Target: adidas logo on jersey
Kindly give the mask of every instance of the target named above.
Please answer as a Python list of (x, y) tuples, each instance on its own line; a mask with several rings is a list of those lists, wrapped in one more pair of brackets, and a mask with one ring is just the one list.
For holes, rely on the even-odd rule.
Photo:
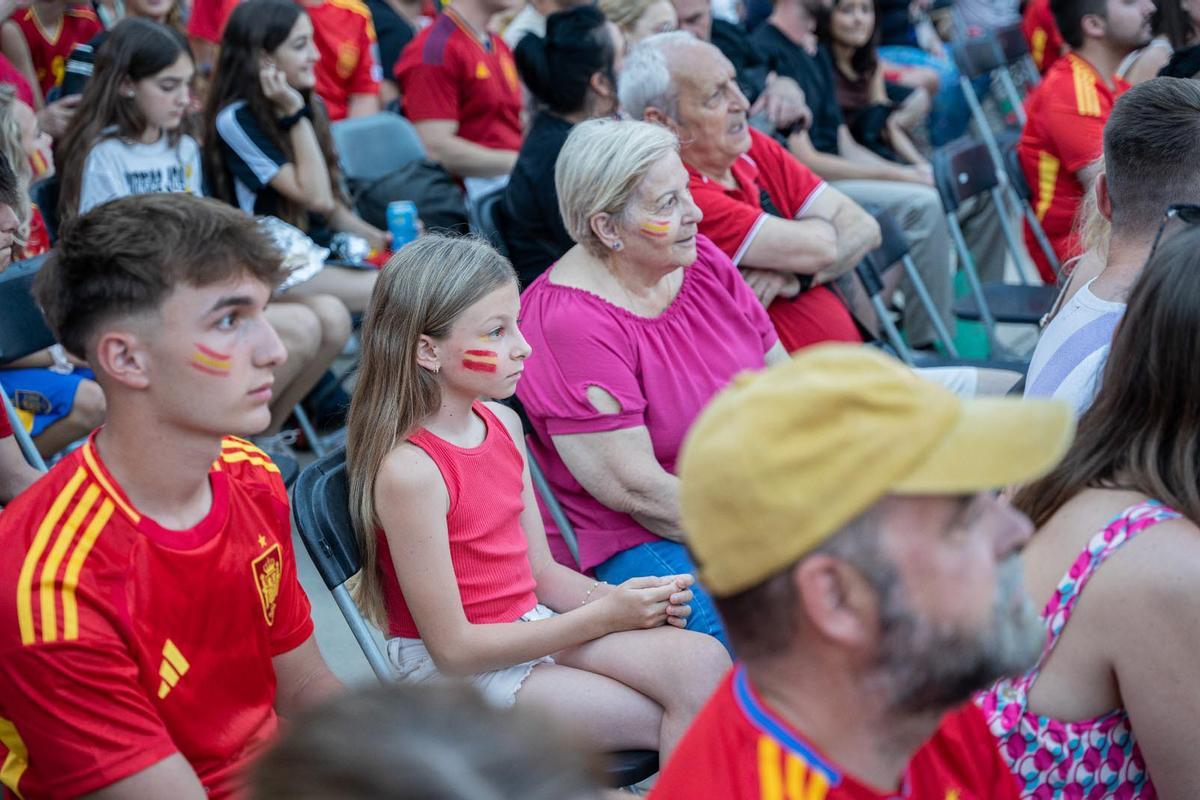
[(163, 657), (159, 670), (161, 680), (157, 695), (160, 700), (164, 699), (171, 690), (188, 670), (190, 665), (186, 659), (172, 641), (168, 639), (164, 644), (162, 653)]

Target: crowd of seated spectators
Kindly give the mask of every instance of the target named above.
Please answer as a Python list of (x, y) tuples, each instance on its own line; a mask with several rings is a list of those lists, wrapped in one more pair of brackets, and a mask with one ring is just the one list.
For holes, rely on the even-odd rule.
[[(661, 769), (651, 797), (1039, 800), (1200, 797), (1193, 750), (1199, 500), (1200, 417), (1190, 396), (1200, 322), (1200, 12), (1180, 0), (957, 0), (831, 0), (729, 3), (706, 0), (0, 0), (0, 268), (44, 255), (31, 291), (57, 344), (0, 364), (0, 597), (0, 780), (13, 797), (199, 798), (344, 796), (602, 797), (605, 753), (652, 749)], [(325, 401), (344, 451), (349, 525), (362, 569), (347, 587), (360, 614), (384, 635), (387, 666), (405, 689), (348, 693), (322, 656), (296, 558), (286, 484), (275, 458), (292, 455), (303, 407)], [(1018, 373), (944, 355), (962, 284), (1010, 282), (1028, 264), (1057, 294)], [(939, 147), (971, 136), (991, 143), (994, 122), (1016, 165), (994, 194), (954, 203), (934, 178)], [(351, 174), (346, 133), (402, 124), (437, 186), (408, 187)], [(1021, 115), (998, 79), (960, 80), (963, 40), (1005, 27), (1024, 31), (1030, 59), (1003, 68), (1020, 80)], [(418, 201), (411, 237), (364, 212), (364, 185)], [(899, 226), (913, 261), (871, 283), (885, 213)], [(468, 210), (473, 237), (425, 228), (427, 191)], [(1023, 242), (1012, 182), (1030, 193)], [(52, 466), (44, 475), (22, 451), (27, 440)]]

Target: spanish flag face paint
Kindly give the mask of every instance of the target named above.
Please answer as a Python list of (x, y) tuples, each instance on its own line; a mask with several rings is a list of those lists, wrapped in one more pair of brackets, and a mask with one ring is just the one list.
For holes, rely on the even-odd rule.
[(659, 239), (667, 237), (670, 230), (670, 220), (657, 220), (654, 219), (640, 224), (640, 229), (643, 234), (649, 237)]
[(479, 349), (465, 350), (462, 362), (463, 367), (469, 370), (478, 372), (495, 373), (498, 368), (498, 355), (495, 351)]
[(193, 368), (206, 374), (221, 377), (228, 377), (231, 367), (231, 354), (224, 354), (206, 347), (198, 343), (194, 343), (194, 349), (189, 364)]

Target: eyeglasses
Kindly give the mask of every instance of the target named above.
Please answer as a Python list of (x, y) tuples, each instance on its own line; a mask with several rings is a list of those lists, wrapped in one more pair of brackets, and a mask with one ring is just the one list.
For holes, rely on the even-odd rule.
[(1158, 246), (1164, 239), (1168, 239), (1173, 235), (1186, 226), (1200, 224), (1200, 205), (1192, 204), (1174, 204), (1168, 207), (1155, 235), (1148, 259), (1153, 256)]

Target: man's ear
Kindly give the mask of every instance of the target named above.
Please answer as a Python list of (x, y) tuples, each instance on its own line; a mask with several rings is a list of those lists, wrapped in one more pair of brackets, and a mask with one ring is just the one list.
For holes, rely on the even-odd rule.
[(150, 377), (149, 373), (150, 357), (143, 347), (138, 336), (128, 331), (112, 330), (102, 332), (99, 336), (92, 356), (88, 359), (89, 363), (96, 372), (104, 372), (118, 383), (132, 389), (146, 389), (150, 384)]
[(1101, 172), (1097, 177), (1095, 183), (1095, 187), (1097, 202), (1097, 208), (1102, 217), (1111, 223), (1112, 217), (1112, 200), (1108, 189), (1106, 172)]
[(792, 576), (801, 608), (809, 624), (817, 634), (846, 648), (855, 649), (870, 647), (876, 637), (879, 623), (879, 595), (859, 571), (847, 562), (830, 554), (818, 553), (805, 558), (796, 566)]
[(679, 128), (676, 122), (672, 119), (662, 110), (655, 107), (647, 107), (644, 112), (644, 120), (667, 128), (678, 136), (679, 132)]
[(1080, 25), (1085, 38), (1104, 39), (1108, 33), (1108, 24), (1107, 20), (1103, 15), (1097, 14), (1086, 14), (1081, 19)]

